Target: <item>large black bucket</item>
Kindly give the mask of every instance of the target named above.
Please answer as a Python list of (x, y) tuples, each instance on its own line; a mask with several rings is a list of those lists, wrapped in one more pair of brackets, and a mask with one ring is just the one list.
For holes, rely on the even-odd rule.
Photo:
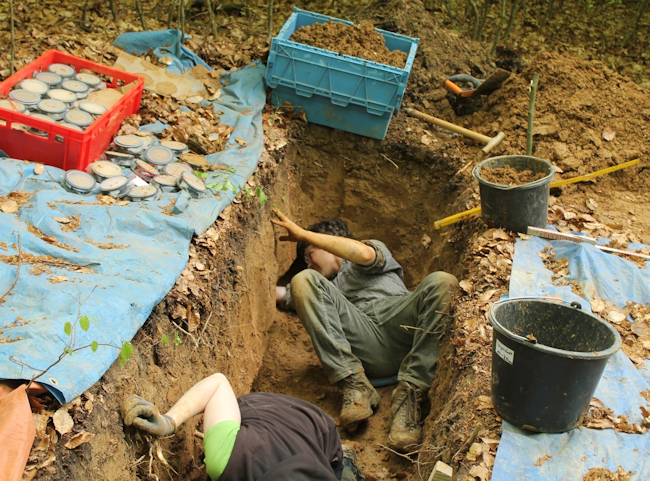
[(588, 407), (609, 357), (619, 349), (621, 344), (620, 336), (611, 325), (589, 313), (581, 310), (579, 305), (534, 298), (514, 298), (495, 302), (489, 312), (489, 319), (494, 329), (492, 359), (492, 400), (495, 408), (502, 418), (521, 428), (536, 432), (560, 433), (579, 425)]
[[(555, 172), (555, 168), (549, 161), (539, 158), (523, 155), (507, 155), (487, 159), (477, 164), (473, 170), (473, 176), (478, 180), (479, 184), (482, 213), (482, 218), (487, 222), (514, 232), (520, 232), (527, 233), (527, 226), (540, 227), (546, 227), (548, 204), (551, 180)], [(481, 170), (500, 168), (505, 166), (510, 166), (518, 171), (530, 170), (534, 173), (544, 173), (545, 177), (530, 183), (513, 186), (502, 185), (489, 182), (481, 177)]]

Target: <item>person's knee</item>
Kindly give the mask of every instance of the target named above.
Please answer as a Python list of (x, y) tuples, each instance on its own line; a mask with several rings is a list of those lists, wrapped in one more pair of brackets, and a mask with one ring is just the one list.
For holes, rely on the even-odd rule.
[(459, 287), (459, 283), (457, 279), (454, 275), (441, 271), (429, 274), (422, 283), (426, 288), (434, 290), (438, 292), (455, 292)]
[(297, 305), (305, 301), (307, 298), (312, 296), (314, 291), (317, 287), (325, 278), (315, 270), (311, 269), (305, 269), (293, 277), (290, 284), (291, 295), (294, 305)]

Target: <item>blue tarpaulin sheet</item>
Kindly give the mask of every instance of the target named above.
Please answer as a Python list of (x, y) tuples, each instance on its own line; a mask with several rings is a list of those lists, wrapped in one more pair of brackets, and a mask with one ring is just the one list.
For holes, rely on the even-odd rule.
[[(596, 297), (610, 301), (621, 309), (628, 301), (646, 304), (650, 304), (650, 268), (641, 269), (635, 263), (602, 251), (591, 245), (533, 237), (527, 240), (520, 239), (516, 242), (509, 292), (509, 297), (534, 296), (559, 296), (568, 302), (579, 301), (583, 308), (589, 310), (591, 300)], [(650, 480), (650, 433), (642, 434), (619, 433), (611, 429), (598, 430), (581, 427), (561, 434), (536, 434), (519, 429), (505, 421), (492, 475), (492, 481), (530, 480), (582, 480), (591, 468), (606, 468), (615, 473), (620, 465), (626, 472), (634, 471), (633, 480)], [(637, 369), (623, 352), (620, 351), (610, 358), (594, 395), (617, 415), (627, 415), (632, 423), (642, 424), (641, 406), (647, 407), (648, 402), (639, 394), (650, 389), (650, 380), (647, 369)], [(555, 286), (551, 278), (552, 272), (546, 268), (538, 253), (550, 245), (557, 258), (569, 259), (569, 274), (565, 279), (576, 282), (583, 288), (583, 297), (576, 295), (570, 286)], [(631, 249), (643, 247), (631, 245)]]
[[(190, 198), (185, 192), (165, 194), (157, 201), (135, 202), (122, 206), (101, 204), (95, 196), (83, 196), (67, 192), (60, 184), (64, 171), (47, 166), (44, 173), (35, 176), (33, 164), (9, 159), (0, 159), (0, 197), (15, 191), (30, 193), (29, 201), (15, 213), (0, 213), (0, 295), (10, 288), (16, 276), (19, 237), (22, 264), (15, 284), (0, 307), (0, 379), (30, 379), (55, 362), (71, 339), (64, 331), (66, 321), (75, 326), (73, 347), (87, 346), (94, 342), (113, 346), (100, 345), (95, 353), (88, 347), (64, 357), (39, 379), (62, 402), (69, 401), (93, 385), (118, 357), (121, 344), (130, 340), (144, 323), (155, 305), (165, 297), (186, 265), (191, 237), (206, 231), (235, 196), (233, 191), (212, 193), (200, 199)], [(223, 77), (222, 97), (213, 104), (224, 123), (234, 127), (226, 150), (206, 157), (211, 163), (229, 166), (227, 170), (211, 172), (205, 184), (229, 182), (240, 189), (255, 170), (263, 148), (262, 111), (265, 104), (264, 66), (256, 62)], [(85, 333), (76, 322), (81, 315), (96, 319)], [(54, 217), (72, 219), (79, 220), (67, 225), (59, 223)], [(164, 214), (174, 203), (178, 209), (175, 215)]]

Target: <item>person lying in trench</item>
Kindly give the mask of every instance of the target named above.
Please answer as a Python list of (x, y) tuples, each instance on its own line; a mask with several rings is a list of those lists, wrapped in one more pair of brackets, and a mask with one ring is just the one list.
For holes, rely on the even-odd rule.
[(155, 436), (167, 436), (175, 433), (179, 426), (193, 416), (203, 413), (204, 446), (206, 470), (212, 480), (256, 481), (287, 480), (307, 481), (316, 480), (335, 480), (352, 481), (364, 479), (362, 471), (356, 467), (356, 456), (353, 450), (344, 450), (334, 420), (319, 408), (307, 402), (281, 394), (263, 393), (251, 393), (237, 398), (227, 378), (220, 372), (202, 380), (189, 389), (166, 414), (161, 414), (155, 405), (136, 395), (131, 396), (122, 403), (121, 410), (125, 425), (132, 426)]
[(360, 422), (370, 417), (381, 398), (367, 378), (383, 378), (397, 375), (398, 384), (392, 394), (391, 424), (387, 443), (394, 451), (407, 452), (422, 442), (422, 405), (431, 386), (441, 345), (440, 337), (444, 329), (447, 305), (459, 283), (453, 275), (443, 272), (430, 273), (412, 293), (405, 287), (402, 268), (383, 243), (377, 240), (356, 241), (342, 219), (326, 219), (304, 230), (279, 211), (274, 211), (279, 219), (272, 219), (273, 223), (286, 229), (287, 234), (279, 240), (297, 242), (299, 254), (303, 252), (307, 268), (293, 277), (289, 285), (275, 287), (278, 307), (295, 310), (311, 338), (314, 348), (331, 384), (338, 383), (343, 395), (340, 425), (352, 433)]

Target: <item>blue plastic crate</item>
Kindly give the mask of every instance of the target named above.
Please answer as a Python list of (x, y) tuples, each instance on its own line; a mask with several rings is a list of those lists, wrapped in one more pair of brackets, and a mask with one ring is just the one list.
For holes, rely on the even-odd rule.
[(388, 50), (398, 50), (408, 53), (405, 68), (398, 68), (293, 42), (288, 39), (299, 28), (317, 23), (325, 23), (331, 20), (349, 25), (351, 22), (299, 9), (294, 7), (294, 11), (278, 35), (272, 41), (267, 67), (266, 80), (269, 87), (273, 89), (272, 100), (273, 105), (281, 105), (286, 101), (306, 112), (307, 121), (383, 140), (395, 109), (399, 109), (414, 60), (419, 39), (376, 29), (384, 38)]

